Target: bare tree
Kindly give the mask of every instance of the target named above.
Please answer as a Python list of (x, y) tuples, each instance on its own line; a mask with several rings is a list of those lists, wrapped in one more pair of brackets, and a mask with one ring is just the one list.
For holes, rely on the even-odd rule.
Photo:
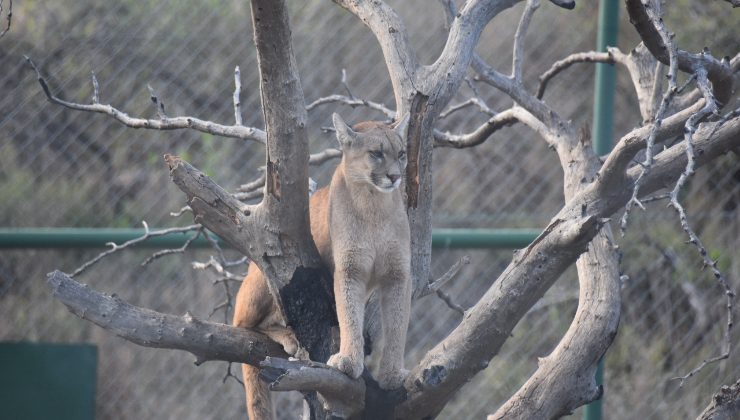
[[(156, 313), (101, 294), (56, 271), (48, 277), (56, 297), (78, 315), (143, 346), (188, 350), (200, 361), (222, 360), (260, 365), (273, 391), (296, 390), (305, 393), (313, 417), (430, 418), (438, 414), (453, 395), (497, 354), (517, 323), (569, 266), (576, 263), (580, 288), (578, 309), (570, 327), (552, 353), (540, 360), (539, 368), (519, 390), (489, 418), (556, 418), (600, 397), (602, 390), (594, 381), (596, 365), (616, 335), (620, 315), (619, 260), (608, 219), (626, 206), (622, 229), (626, 228), (630, 209), (656, 197), (669, 199), (688, 238), (725, 291), (728, 319), (722, 352), (679, 380), (685, 380), (705, 364), (728, 357), (734, 292), (692, 229), (677, 195), (695, 169), (740, 146), (740, 117), (737, 109), (723, 114), (722, 109), (736, 100), (732, 81), (740, 66), (740, 57), (716, 59), (707, 50), (694, 55), (678, 48), (662, 22), (660, 1), (626, 0), (627, 11), (643, 42), (626, 55), (614, 47), (605, 53), (581, 52), (556, 63), (543, 76), (536, 94), (523, 86), (525, 40), (530, 20), (540, 5), (538, 0), (527, 0), (515, 37), (510, 75), (498, 71), (474, 54), (481, 32), (495, 16), (521, 0), (468, 0), (459, 11), (452, 0), (442, 2), (450, 22), (446, 46), (431, 65), (420, 64), (402, 20), (390, 6), (379, 0), (333, 0), (369, 27), (381, 47), (395, 96), (395, 110), (347, 95), (332, 95), (306, 106), (291, 44), (288, 14), (283, 0), (251, 0), (265, 130), (241, 125), (238, 68), (234, 96), (235, 124), (228, 126), (191, 117), (167, 117), (162, 101), (151, 91), (158, 119), (133, 118), (111, 106), (101, 104), (96, 87), (91, 104), (77, 104), (57, 98), (39, 72), (39, 81), (50, 101), (78, 110), (103, 113), (128, 126), (158, 129), (192, 129), (266, 144), (264, 176), (243, 187), (242, 195), (262, 190), (260, 204), (245, 204), (181, 158), (165, 155), (173, 182), (184, 192), (197, 224), (215, 233), (259, 266), (284, 317), (313, 361), (287, 361), (280, 347), (258, 333), (200, 320)], [(390, 116), (410, 113), (406, 193), (411, 236), (414, 294), (417, 298), (438, 290), (440, 284), (453, 276), (459, 266), (436, 282), (430, 282), (433, 149), (437, 147), (467, 148), (483, 143), (496, 131), (518, 122), (530, 128), (558, 153), (564, 176), (565, 203), (542, 233), (528, 247), (515, 253), (507, 268), (473, 307), (466, 311), (460, 324), (415, 365), (401, 390), (382, 391), (368, 374), (356, 381), (321, 363), (331, 354), (331, 328), (336, 324), (326, 286), (331, 280), (321, 265), (308, 228), (308, 166), (340, 155), (335, 149), (309, 156), (306, 128), (306, 109), (332, 102), (369, 107)], [(612, 153), (600, 158), (591, 148), (589, 134), (542, 100), (548, 83), (562, 70), (581, 61), (624, 65), (634, 82), (644, 125), (620, 136)], [(513, 99), (514, 106), (495, 114), (478, 98), (447, 108), (472, 66), (477, 79)], [(491, 117), (469, 133), (451, 134), (434, 129), (439, 118), (474, 105)], [(678, 71), (689, 74), (689, 83), (678, 87)], [(558, 7), (573, 8), (573, 1), (551, 0)], [(669, 194), (650, 196), (667, 187)]]

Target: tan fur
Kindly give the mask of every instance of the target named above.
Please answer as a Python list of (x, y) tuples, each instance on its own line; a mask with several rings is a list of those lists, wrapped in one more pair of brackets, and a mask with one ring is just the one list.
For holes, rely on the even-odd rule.
[[(383, 338), (373, 342), (373, 353), (380, 352), (377, 380), (384, 389), (398, 388), (407, 374), (402, 365), (410, 308), (411, 283), (410, 272), (410, 246), (409, 227), (400, 187), (406, 164), (405, 143), (400, 133), (405, 133), (405, 123), (401, 123), (395, 130), (381, 123), (366, 122), (356, 125), (353, 132), (335, 113), (334, 122), (343, 155), (329, 186), (316, 192), (310, 201), (311, 232), (323, 261), (334, 273), (334, 289), (340, 333), (340, 350), (326, 362), (356, 379), (364, 369), (363, 317), (366, 300), (372, 290), (377, 289), (381, 306), (380, 313)], [(252, 263), (237, 296), (234, 317), (234, 325), (261, 331), (283, 345), (288, 353), (294, 354), (298, 349), (297, 342), (277, 317), (274, 304), (260, 271)], [(270, 418), (269, 393), (257, 378), (258, 369), (244, 367), (249, 418)]]

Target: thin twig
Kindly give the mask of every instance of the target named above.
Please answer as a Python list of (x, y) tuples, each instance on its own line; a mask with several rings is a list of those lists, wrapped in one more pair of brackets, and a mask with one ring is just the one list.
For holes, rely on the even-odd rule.
[(448, 307), (461, 315), (465, 315), (465, 309), (461, 306), (457, 304), (453, 301), (451, 297), (441, 290), (436, 290), (436, 294), (442, 301), (446, 303)]
[(236, 193), (232, 195), (236, 198), (243, 201), (255, 198), (262, 197), (263, 193), (262, 189), (263, 189), (265, 183), (266, 177), (264, 167), (259, 168), (261, 174), (256, 179), (248, 183), (242, 185), (238, 188)]
[(470, 98), (465, 101), (458, 104), (452, 105), (444, 111), (440, 113), (438, 119), (443, 119), (447, 117), (453, 113), (468, 107), (472, 106), (476, 106), (482, 112), (490, 116), (493, 116), (497, 113), (490, 108), (489, 108), (487, 104), (478, 98)]
[(241, 99), (241, 84), (240, 69), (237, 65), (234, 72), (235, 88), (233, 95), (233, 100), (235, 116), (235, 124), (238, 126), (242, 126)]
[(99, 84), (94, 71), (91, 71), (91, 76), (93, 87), (93, 95), (91, 99), (93, 104), (99, 104)]
[[(231, 302), (228, 298), (226, 300), (216, 305), (212, 310), (209, 315), (207, 319), (210, 320), (215, 313), (220, 309), (225, 309), (225, 313), (227, 314), (229, 309), (231, 308)], [(225, 285), (229, 283), (223, 282), (221, 283)]]
[(647, 8), (649, 15), (668, 50), (669, 60), (668, 88), (663, 96), (658, 110), (655, 115), (655, 120), (647, 140), (645, 156), (642, 166), (642, 170), (633, 187), (632, 196), (625, 206), (625, 211), (620, 222), (620, 232), (623, 237), (625, 233), (630, 213), (633, 205), (636, 205), (644, 209), (644, 207), (639, 200), (639, 191), (643, 181), (647, 176), (652, 168), (653, 160), (653, 146), (655, 142), (656, 135), (660, 128), (663, 117), (669, 106), (672, 99), (677, 91), (677, 72), (678, 68), (677, 55), (677, 49), (666, 29), (663, 23), (661, 16), (652, 8)]
[(183, 215), (183, 214), (187, 212), (192, 213), (192, 210), (190, 206), (187, 205), (182, 207), (177, 211), (175, 212), (170, 212), (170, 216), (175, 217), (179, 217)]
[(140, 266), (145, 266), (153, 261), (166, 255), (176, 254), (180, 253), (184, 253), (191, 244), (202, 234), (203, 228), (201, 228), (180, 247), (179, 248), (167, 249), (161, 250), (153, 254), (144, 261)]
[(651, 202), (658, 201), (671, 198), (670, 197), (670, 193), (663, 193), (665, 194), (660, 194), (641, 199), (641, 203), (645, 204)]
[(341, 103), (354, 108), (360, 106), (365, 107), (380, 112), (390, 119), (394, 119), (396, 112), (390, 109), (381, 103), (350, 97), (345, 95), (334, 94), (328, 96), (319, 98), (307, 105), (305, 110), (310, 111), (319, 106), (331, 103)]
[(154, 105), (156, 109), (157, 114), (160, 119), (163, 120), (167, 119), (167, 116), (165, 112), (165, 105), (163, 101), (161, 101), (151, 85), (147, 83), (147, 88), (150, 94), (150, 99)]
[(222, 383), (225, 384), (228, 379), (232, 378), (243, 387), (245, 387), (245, 384), (235, 375), (231, 372), (231, 367), (233, 362), (228, 362), (227, 365), (227, 371), (223, 379), (222, 378)]
[(341, 83), (347, 92), (348, 96), (352, 99), (356, 99), (350, 88), (347, 81), (347, 75), (346, 70), (344, 67), (341, 71)]
[(433, 281), (429, 281), (426, 287), (422, 289), (413, 299), (418, 299), (434, 293), (451, 309), (463, 316), (466, 310), (461, 306), (455, 303), (451, 297), (440, 289), (441, 287), (456, 276), (464, 266), (470, 264), (470, 256), (465, 255), (456, 262), (439, 278)]
[(442, 286), (459, 274), (460, 270), (466, 265), (470, 264), (470, 256), (465, 255), (456, 262), (439, 278), (433, 281), (429, 281), (426, 287), (421, 290), (416, 298), (421, 298), (439, 290)]
[(310, 155), (309, 160), (309, 165), (317, 166), (322, 164), (332, 159), (341, 158), (342, 154), (341, 150), (332, 148), (328, 148), (321, 152), (316, 153)]
[(733, 302), (735, 294), (732, 290), (727, 280), (717, 266), (717, 261), (711, 259), (708, 252), (698, 236), (691, 227), (685, 210), (679, 201), (678, 197), (681, 190), (689, 178), (694, 174), (696, 159), (692, 135), (696, 132), (699, 122), (709, 115), (717, 112), (718, 108), (707, 77), (707, 71), (701, 66), (695, 73), (698, 86), (705, 99), (705, 105), (703, 109), (690, 117), (685, 124), (684, 137), (686, 145), (687, 166), (679, 178), (670, 194), (670, 206), (674, 208), (678, 214), (682, 228), (689, 238), (689, 242), (695, 246), (700, 254), (705, 268), (709, 267), (717, 281), (724, 290), (727, 301), (727, 324), (721, 354), (717, 356), (704, 360), (694, 369), (684, 376), (673, 378), (680, 380), (681, 387), (685, 380), (697, 373), (705, 366), (729, 357), (731, 346), (731, 330), (733, 323)]
[(219, 261), (211, 255), (209, 261), (204, 263), (198, 262), (192, 262), (191, 265), (194, 270), (204, 270), (211, 269), (220, 276), (214, 283), (215, 285), (225, 280), (232, 281), (242, 281), (245, 275), (234, 274), (224, 268), (228, 267), (248, 263), (248, 259), (245, 257), (239, 260), (230, 262), (226, 261), (219, 262)]
[(88, 261), (78, 268), (71, 274), (68, 276), (73, 278), (86, 270), (107, 256), (120, 250), (133, 246), (153, 237), (164, 236), (173, 233), (183, 233), (202, 229), (202, 225), (198, 224), (182, 227), (169, 228), (155, 231), (150, 231), (148, 225), (145, 221), (142, 221), (145, 231), (144, 235), (134, 239), (127, 241), (120, 245), (110, 242), (106, 244), (108, 246), (112, 248), (102, 253)]

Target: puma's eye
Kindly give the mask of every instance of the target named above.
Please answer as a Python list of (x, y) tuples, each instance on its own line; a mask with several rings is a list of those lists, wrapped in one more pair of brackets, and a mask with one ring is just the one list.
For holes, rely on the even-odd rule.
[(381, 151), (370, 151), (369, 153), (372, 158), (380, 160), (383, 159), (383, 152)]

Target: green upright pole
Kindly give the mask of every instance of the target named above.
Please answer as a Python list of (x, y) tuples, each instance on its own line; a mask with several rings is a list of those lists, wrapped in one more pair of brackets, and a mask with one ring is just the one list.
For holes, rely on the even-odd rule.
[[(616, 85), (615, 69), (613, 65), (605, 64), (596, 64), (595, 90), (592, 134), (594, 151), (599, 155), (607, 154), (612, 148), (614, 103), (614, 97)], [(599, 6), (599, 15), (597, 45), (597, 51), (606, 51), (607, 46), (617, 46), (619, 4), (618, 0), (601, 0)], [(601, 420), (603, 416), (603, 397), (586, 406), (583, 415), (584, 420)], [(599, 362), (595, 379), (598, 385), (603, 385), (604, 363), (603, 357)]]
[[(595, 152), (600, 155), (607, 154), (612, 148), (614, 101), (616, 79), (614, 65), (599, 63), (596, 67), (593, 125), (592, 134)], [(601, 52), (606, 51), (607, 46), (617, 46), (619, 4), (618, 0), (600, 0), (597, 42), (597, 50)]]

